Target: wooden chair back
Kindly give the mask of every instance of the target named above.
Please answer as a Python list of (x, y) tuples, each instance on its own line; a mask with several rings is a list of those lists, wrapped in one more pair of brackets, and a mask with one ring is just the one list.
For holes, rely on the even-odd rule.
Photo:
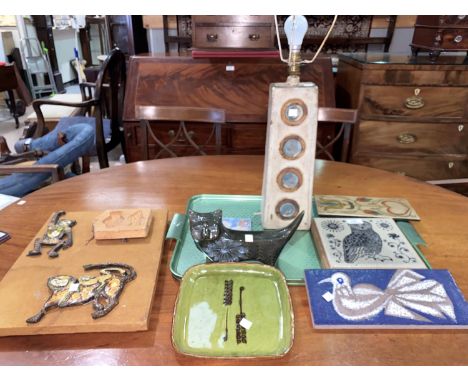
[(349, 151), (352, 126), (356, 123), (358, 115), (358, 111), (354, 109), (331, 108), (325, 107), (319, 107), (318, 116), (318, 122), (324, 122), (341, 123), (341, 126), (338, 132), (333, 139), (326, 144), (323, 145), (317, 141), (317, 149), (316, 156), (323, 153), (325, 155), (331, 160), (335, 160), (332, 153), (328, 150), (340, 139), (342, 139), (340, 161), (347, 162), (349, 157)]
[[(193, 140), (192, 135), (187, 129), (186, 122), (201, 123), (212, 123), (212, 129), (211, 134), (207, 140), (206, 145), (214, 135), (216, 154), (221, 154), (222, 149), (221, 134), (221, 127), (226, 121), (225, 111), (223, 109), (191, 107), (169, 106), (135, 106), (135, 112), (136, 118), (140, 120), (140, 128), (142, 135), (142, 159), (145, 160), (149, 159), (149, 135), (159, 148), (159, 152), (156, 155), (157, 158), (164, 153), (168, 154), (172, 157), (178, 157), (177, 153), (173, 149), (174, 145), (183, 141), (189, 147), (193, 148), (198, 155), (207, 155), (204, 149), (205, 145), (201, 145)], [(179, 122), (179, 129), (174, 134), (173, 138), (168, 142), (162, 142), (156, 135), (150, 125), (149, 121), (175, 121)]]
[[(37, 116), (37, 128), (34, 136), (37, 137), (44, 135), (47, 131), (44, 127), (44, 117), (40, 107), (43, 105), (56, 105), (67, 106), (77, 108), (83, 108), (96, 119), (96, 150), (99, 162), (101, 168), (109, 167), (107, 152), (113, 149), (120, 143), (125, 144), (120, 127), (122, 126), (123, 104), (126, 81), (126, 72), (125, 55), (118, 49), (113, 49), (104, 62), (100, 70), (96, 83), (84, 83), (80, 84), (82, 96), (82, 102), (74, 103), (63, 102), (44, 99), (35, 100), (32, 105)], [(111, 136), (107, 142), (104, 132), (104, 119), (110, 119)]]

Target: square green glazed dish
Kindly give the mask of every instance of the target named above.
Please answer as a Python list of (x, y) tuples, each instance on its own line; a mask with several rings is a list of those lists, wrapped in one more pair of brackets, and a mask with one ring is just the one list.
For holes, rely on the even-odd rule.
[[(238, 358), (279, 357), (285, 355), (292, 346), (294, 334), (294, 320), (291, 300), (285, 278), (281, 272), (273, 267), (261, 264), (245, 263), (214, 263), (194, 266), (187, 271), (182, 279), (174, 311), (172, 331), (172, 342), (176, 351), (185, 355), (209, 358)], [(225, 282), (232, 280), (231, 296), (225, 305)], [(244, 322), (238, 323), (241, 312), (245, 315)], [(239, 340), (244, 332), (245, 342)]]

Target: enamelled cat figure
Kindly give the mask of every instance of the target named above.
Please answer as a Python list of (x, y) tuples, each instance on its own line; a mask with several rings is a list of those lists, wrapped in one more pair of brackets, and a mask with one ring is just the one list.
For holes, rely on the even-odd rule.
[(230, 229), (224, 226), (222, 220), (222, 211), (218, 209), (212, 212), (206, 213), (199, 213), (189, 209), (189, 213), (190, 228), (192, 236), (198, 249), (205, 253), (212, 262), (236, 262), (249, 260), (261, 262), (268, 265), (274, 266), (283, 248), (299, 226), (305, 212), (301, 212), (287, 227), (277, 230), (253, 231), (239, 231)]

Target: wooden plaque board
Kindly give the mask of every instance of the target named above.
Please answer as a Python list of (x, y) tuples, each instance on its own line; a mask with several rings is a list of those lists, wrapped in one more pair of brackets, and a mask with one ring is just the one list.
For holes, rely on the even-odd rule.
[[(50, 259), (47, 254), (48, 246), (38, 258), (25, 256), (33, 246), (34, 238), (4, 277), (0, 284), (0, 336), (82, 333), (95, 332), (123, 332), (147, 330), (163, 247), (167, 218), (167, 210), (152, 210), (153, 221), (148, 238), (129, 239), (125, 242), (113, 240), (88, 241), (92, 236), (92, 222), (101, 211), (67, 212), (64, 218), (78, 220), (73, 229), (74, 243), (72, 247), (59, 253), (59, 258)], [(93, 303), (71, 307), (51, 309), (38, 324), (27, 324), (26, 319), (37, 313), (49, 296), (47, 281), (49, 277), (56, 275), (72, 275), (76, 277), (87, 274), (98, 275), (99, 269), (87, 272), (82, 269), (84, 264), (111, 263), (125, 263), (134, 267), (138, 277), (126, 285), (120, 297), (120, 302), (107, 316), (94, 320), (91, 316)], [(45, 231), (49, 217), (36, 237), (40, 237)]]

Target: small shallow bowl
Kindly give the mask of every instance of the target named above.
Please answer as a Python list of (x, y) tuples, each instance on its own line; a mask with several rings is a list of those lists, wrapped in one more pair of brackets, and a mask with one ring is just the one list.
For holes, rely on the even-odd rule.
[[(286, 281), (282, 273), (274, 267), (261, 264), (243, 263), (219, 263), (194, 266), (187, 271), (182, 280), (174, 311), (172, 331), (172, 340), (175, 350), (181, 354), (199, 357), (244, 358), (267, 357), (279, 357), (285, 355), (292, 346), (294, 334), (294, 319), (291, 301)], [(236, 343), (236, 317), (240, 312), (240, 287), (244, 287), (242, 294), (242, 311), (252, 326), (246, 331), (247, 343)], [(225, 280), (233, 280), (232, 305), (224, 305), (224, 290)], [(226, 321), (228, 330), (227, 342), (224, 340), (226, 333)]]

